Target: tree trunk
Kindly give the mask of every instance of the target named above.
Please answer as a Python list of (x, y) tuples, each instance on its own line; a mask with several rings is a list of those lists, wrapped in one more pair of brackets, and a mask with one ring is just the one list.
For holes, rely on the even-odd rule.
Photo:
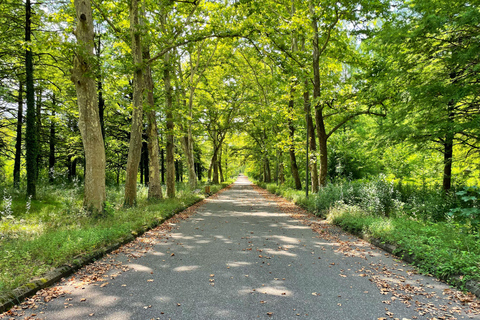
[(213, 174), (212, 183), (215, 184), (219, 184), (219, 179), (218, 162), (218, 154), (217, 156), (218, 150), (216, 153), (214, 150), (214, 154), (212, 158), (212, 162)]
[(42, 154), (41, 152), (42, 148), (41, 144), (42, 142), (40, 138), (42, 135), (42, 124), (41, 120), (42, 120), (41, 116), (42, 108), (42, 101), (43, 93), (41, 89), (39, 89), (36, 96), (37, 101), (36, 102), (36, 151), (37, 149), (36, 156), (36, 180), (38, 181), (41, 164)]
[(265, 161), (265, 170), (266, 174), (265, 177), (266, 183), (271, 183), (271, 172), (270, 163), (268, 157), (269, 156), (266, 156)]
[[(79, 121), (78, 126), (81, 133), (85, 154), (85, 186), (84, 205), (89, 211), (98, 213), (103, 211), (106, 196), (105, 187), (105, 164), (106, 166), (104, 143), (102, 136), (98, 108), (97, 95), (95, 79), (91, 76), (93, 68), (90, 62), (94, 59), (93, 51), (94, 29), (91, 4), (89, 0), (74, 0), (76, 10), (77, 18), (76, 38), (80, 48), (74, 59), (74, 65), (71, 78), (76, 87), (79, 110)], [(77, 164), (72, 164), (72, 176), (74, 173), (73, 168)]]
[[(159, 145), (158, 140), (158, 133), (153, 91), (154, 87), (152, 76), (152, 71), (149, 63), (148, 65), (147, 63), (145, 71), (145, 85), (147, 92), (147, 104), (149, 108), (147, 113), (148, 123), (147, 129), (148, 145), (149, 169), (149, 182), (148, 199), (159, 199), (163, 198), (160, 177)], [(150, 58), (150, 53), (148, 47), (144, 52), (144, 57), (147, 62)], [(162, 166), (163, 164), (163, 151), (162, 153)], [(162, 169), (162, 182), (163, 180), (163, 167)]]
[(305, 81), (305, 86), (306, 86), (304, 94), (304, 108), (307, 115), (306, 120), (308, 123), (308, 133), (310, 153), (309, 160), (309, 167), (311, 175), (311, 187), (312, 193), (318, 193), (318, 185), (319, 183), (317, 167), (316, 151), (316, 147), (315, 130), (310, 110), (310, 104), (308, 88), (308, 81)]
[(164, 70), (164, 77), (166, 100), (166, 124), (167, 134), (166, 149), (167, 189), (167, 198), (175, 198), (175, 176), (174, 145), (174, 126), (173, 111), (172, 90), (171, 86), (170, 65), (170, 53), (166, 53), (164, 57), (164, 61), (165, 65)]
[(188, 177), (189, 185), (190, 189), (193, 190), (196, 188), (197, 184), (197, 179), (195, 171), (195, 167), (193, 151), (193, 141), (190, 139), (193, 139), (191, 132), (191, 128), (189, 128), (188, 131), (187, 135), (185, 135), (182, 139), (182, 144), (187, 162)]
[(99, 118), (101, 127), (102, 137), (105, 143), (105, 132), (104, 119), (105, 101), (103, 97), (103, 81), (101, 69), (101, 38), (99, 34), (96, 50), (98, 67), (97, 65), (97, 80), (98, 100)]
[[(296, 158), (294, 142), (295, 126), (294, 128), (293, 122), (291, 117), (289, 117), (288, 122), (290, 141), (289, 151), (291, 167), (292, 175), (294, 179), (295, 183), (295, 187), (297, 190), (301, 190), (301, 184)], [(294, 89), (292, 88), (291, 87), (289, 105), (289, 109), (293, 116), (294, 102), (293, 97)]]
[(147, 185), (148, 187), (150, 178), (149, 177), (149, 159), (148, 150), (148, 146), (147, 142), (144, 142), (144, 149), (145, 153), (144, 160), (144, 183), (146, 187)]
[(20, 80), (19, 84), (18, 97), (18, 110), (17, 119), (16, 136), (15, 153), (14, 168), (13, 172), (14, 184), (14, 188), (19, 188), (20, 181), (21, 159), (22, 135), (23, 113), (23, 84)]
[[(54, 168), (56, 160), (55, 157), (55, 147), (56, 141), (55, 137), (56, 133), (55, 120), (56, 112), (55, 114), (55, 109), (52, 110), (52, 116), (50, 122), (50, 127), (49, 148), (49, 180), (51, 184), (54, 180)], [(55, 96), (53, 96), (53, 108), (55, 108), (56, 105)]]
[(444, 164), (443, 185), (443, 190), (448, 192), (451, 188), (452, 167), (453, 153), (453, 135), (451, 134), (447, 134), (444, 145)]
[(224, 181), (224, 177), (222, 165), (222, 156), (223, 150), (221, 147), (219, 150), (218, 160), (218, 164), (219, 172), (220, 182), (223, 183)]
[(444, 144), (444, 159), (443, 164), (444, 162), (443, 185), (443, 190), (446, 192), (450, 191), (452, 183), (452, 173), (453, 151), (454, 134), (453, 132), (454, 118), (455, 114), (453, 112), (453, 102), (449, 103), (448, 110), (449, 114), (448, 116), (449, 130), (446, 134)]
[(209, 182), (213, 180), (211, 180), (212, 176), (213, 161), (213, 157), (212, 155), (212, 159), (210, 163), (209, 168), (207, 172), (207, 178)]
[(278, 156), (278, 160), (276, 161), (279, 161), (278, 168), (278, 183), (281, 185), (283, 185), (285, 181), (284, 176), (284, 170), (283, 157), (283, 153), (284, 152), (280, 151)]
[(130, 5), (130, 27), (132, 44), (131, 45), (133, 60), (135, 66), (134, 77), (133, 104), (132, 121), (129, 148), (126, 171), (125, 192), (125, 199), (124, 206), (129, 207), (136, 205), (137, 185), (137, 174), (141, 156), (142, 142), (143, 112), (144, 71), (143, 68), (142, 50), (139, 19), (139, 0), (131, 0)]
[[(27, 197), (36, 198), (37, 154), (36, 118), (35, 111), (35, 98), (33, 72), (33, 54), (31, 49), (27, 47), (25, 58), (26, 70), (26, 98), (27, 102), (26, 121), (26, 160), (27, 182)], [(26, 15), (25, 38), (26, 43), (30, 44), (31, 38), (31, 0), (26, 0)]]
[[(327, 146), (327, 137), (324, 123), (323, 110), (321, 106), (317, 104), (315, 107), (315, 119), (318, 139), (319, 139), (320, 162), (320, 166), (319, 185), (322, 187), (326, 185), (328, 169)], [(320, 58), (319, 45), (319, 41), (318, 24), (315, 15), (312, 15), (312, 26), (314, 31), (313, 40), (313, 63), (314, 78), (313, 84), (314, 88), (313, 93), (313, 98), (316, 102), (320, 95), (320, 83), (319, 62)], [(313, 175), (312, 178), (313, 181)]]
[(142, 147), (140, 163), (139, 164), (140, 180), (140, 184), (142, 184), (143, 186), (144, 180), (144, 166), (145, 160), (144, 162), (145, 152), (145, 148), (144, 143), (142, 143)]
[(161, 153), (161, 183), (164, 184), (165, 184), (165, 151), (163, 147), (162, 146)]
[(315, 111), (315, 118), (316, 122), (317, 134), (319, 140), (320, 162), (320, 167), (319, 184), (321, 188), (326, 185), (328, 169), (327, 146), (327, 137), (325, 129), (322, 111), (320, 107), (317, 107)]

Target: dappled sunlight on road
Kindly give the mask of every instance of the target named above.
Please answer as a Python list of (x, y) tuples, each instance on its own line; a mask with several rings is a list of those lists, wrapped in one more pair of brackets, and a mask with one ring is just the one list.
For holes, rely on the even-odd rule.
[[(62, 289), (70, 291), (33, 311), (36, 315), (41, 309), (47, 319), (105, 319), (126, 320), (149, 319), (265, 319), (270, 317), (280, 319), (308, 318), (313, 319), (382, 319), (387, 311), (399, 318), (412, 319), (420, 313), (413, 307), (409, 309), (404, 306), (412, 301), (415, 307), (428, 308), (429, 284), (421, 277), (395, 266), (396, 262), (368, 243), (329, 226), (326, 222), (307, 215), (289, 205), (278, 204), (274, 198), (255, 191), (245, 177), (240, 177), (232, 188), (210, 198), (189, 217), (175, 218), (107, 257), (62, 283)], [(436, 298), (441, 300), (444, 287), (438, 286)], [(442, 315), (428, 309), (430, 317)]]
[(199, 266), (193, 265), (195, 266), (180, 266), (173, 269), (173, 271), (180, 272), (194, 271), (195, 270), (199, 268), (201, 266)]

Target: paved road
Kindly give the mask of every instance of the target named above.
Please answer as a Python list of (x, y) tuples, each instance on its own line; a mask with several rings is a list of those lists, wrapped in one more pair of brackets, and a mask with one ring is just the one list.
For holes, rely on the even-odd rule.
[[(293, 319), (301, 318), (318, 319), (437, 319), (469, 318), (480, 319), (479, 315), (456, 301), (448, 287), (432, 278), (416, 274), (413, 267), (406, 265), (367, 243), (311, 218), (294, 219), (288, 213), (292, 208), (256, 191), (242, 175), (232, 188), (207, 200), (188, 218), (150, 232), (130, 245), (98, 262), (83, 269), (80, 273), (28, 302), (35, 308), (19, 311), (18, 319), (28, 316), (44, 319)], [(321, 232), (313, 232), (312, 226)]]

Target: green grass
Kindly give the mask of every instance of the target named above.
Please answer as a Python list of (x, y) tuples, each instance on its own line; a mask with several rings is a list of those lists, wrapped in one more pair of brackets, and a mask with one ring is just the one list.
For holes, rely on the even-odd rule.
[[(33, 277), (40, 276), (51, 269), (71, 262), (76, 255), (92, 253), (101, 248), (117, 243), (131, 234), (135, 234), (185, 208), (206, 197), (202, 192), (191, 193), (185, 184), (177, 184), (176, 199), (169, 199), (153, 201), (147, 200), (147, 188), (139, 185), (137, 207), (126, 209), (121, 206), (123, 199), (123, 188), (109, 186), (107, 193), (108, 213), (102, 217), (91, 217), (82, 208), (82, 189), (77, 186), (39, 186), (38, 201), (26, 201), (22, 193), (11, 190), (2, 190), (12, 201), (3, 199), (0, 209), (0, 296), (27, 282)], [(211, 192), (215, 193), (233, 181), (229, 181), (221, 185), (210, 185)]]
[[(421, 195), (425, 201), (419, 201), (422, 190), (409, 190), (418, 205), (412, 202), (405, 203), (400, 201), (403, 194), (398, 194), (386, 184), (376, 181), (357, 181), (342, 185), (329, 185), (316, 194), (305, 197), (305, 192), (274, 184), (256, 183), (260, 186), (297, 204), (316, 215), (322, 216), (347, 231), (358, 234), (362, 234), (396, 246), (398, 254), (407, 253), (414, 256), (414, 262), (422, 272), (432, 274), (451, 283), (455, 282), (454, 277), (461, 276), (464, 282), (470, 279), (480, 280), (480, 234), (476, 232), (467, 224), (461, 224), (452, 219), (444, 218), (438, 219), (433, 212), (442, 210), (446, 211), (452, 200), (434, 191), (429, 194)], [(413, 199), (409, 194), (408, 199)]]
[(369, 215), (354, 207), (344, 206), (335, 206), (328, 212), (327, 217), (332, 223), (340, 226), (345, 230), (355, 233), (362, 233), (366, 235), (396, 246), (399, 253), (404, 252), (414, 256), (414, 262), (423, 272), (433, 274), (442, 279), (448, 280), (455, 276), (462, 275), (464, 281), (469, 279), (480, 280), (480, 240), (478, 235), (468, 233), (463, 227), (447, 222), (432, 222), (413, 219), (406, 216), (388, 218)]

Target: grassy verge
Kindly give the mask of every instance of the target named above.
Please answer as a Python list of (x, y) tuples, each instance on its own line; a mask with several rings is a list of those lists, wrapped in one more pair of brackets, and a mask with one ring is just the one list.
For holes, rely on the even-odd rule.
[[(380, 214), (375, 210), (361, 204), (364, 203), (380, 203), (382, 199), (378, 199), (378, 193), (373, 193), (369, 199), (365, 194), (362, 203), (346, 203), (341, 195), (332, 192), (333, 187), (310, 196), (306, 198), (304, 192), (269, 184), (259, 183), (260, 186), (297, 204), (311, 212), (324, 217), (345, 230), (357, 234), (361, 234), (394, 245), (400, 255), (404, 253), (411, 255), (414, 262), (422, 272), (432, 274), (451, 283), (457, 282), (459, 277), (464, 284), (467, 280), (480, 280), (480, 237), (478, 233), (473, 233), (463, 225), (448, 220), (435, 222), (415, 215), (408, 211), (403, 209), (401, 203), (395, 204), (399, 207), (388, 215)], [(336, 187), (339, 192), (344, 192), (343, 188)]]
[[(110, 187), (108, 191), (108, 207), (106, 214), (101, 217), (91, 217), (82, 210), (82, 190), (78, 187), (72, 186), (63, 188), (48, 186), (40, 187), (39, 200), (33, 201), (25, 201), (19, 192), (4, 193), (1, 209), (0, 230), (0, 295), (7, 293), (30, 280), (32, 277), (39, 276), (52, 269), (67, 263), (71, 263), (74, 257), (84, 254), (89, 254), (97, 250), (119, 242), (128, 236), (135, 235), (146, 227), (159, 222), (205, 198), (202, 192), (189, 192), (185, 185), (177, 185), (177, 198), (154, 201), (146, 200), (147, 188), (139, 186), (138, 195), (138, 206), (126, 209), (121, 206), (123, 192), (121, 188)], [(222, 185), (210, 185), (211, 193), (215, 193), (228, 184)]]

